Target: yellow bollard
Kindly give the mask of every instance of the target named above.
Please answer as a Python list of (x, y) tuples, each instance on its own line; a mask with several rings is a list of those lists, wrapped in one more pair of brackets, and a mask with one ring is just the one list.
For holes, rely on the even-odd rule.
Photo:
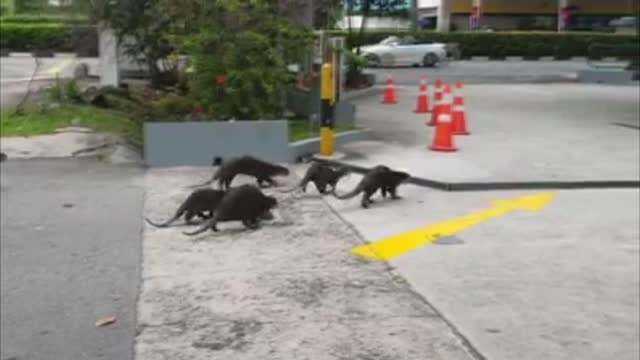
[(335, 144), (333, 130), (333, 111), (335, 96), (333, 78), (333, 67), (331, 63), (323, 63), (321, 70), (321, 117), (320, 146), (320, 154), (323, 156), (333, 156)]

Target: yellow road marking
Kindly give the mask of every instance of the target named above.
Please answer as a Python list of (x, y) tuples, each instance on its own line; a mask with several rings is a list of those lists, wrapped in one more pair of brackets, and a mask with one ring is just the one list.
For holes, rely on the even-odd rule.
[(555, 192), (545, 192), (508, 199), (493, 201), (493, 207), (483, 210), (474, 212), (458, 217), (395, 235), (364, 245), (352, 248), (352, 253), (374, 260), (388, 260), (403, 254), (416, 248), (430, 243), (440, 237), (450, 236), (467, 228), (505, 214), (515, 210), (539, 211), (545, 207), (555, 196)]
[(50, 75), (54, 75), (58, 74), (74, 61), (70, 58), (62, 61), (56, 65), (47, 70), (47, 74)]

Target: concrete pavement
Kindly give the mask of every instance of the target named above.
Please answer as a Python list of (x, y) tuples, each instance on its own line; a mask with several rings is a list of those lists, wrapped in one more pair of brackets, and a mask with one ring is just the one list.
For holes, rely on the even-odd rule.
[[(540, 211), (517, 210), (468, 228), (452, 236), (418, 248), (389, 260), (389, 264), (466, 337), (485, 358), (493, 360), (528, 359), (568, 360), (572, 359), (599, 360), (611, 359), (632, 360), (640, 356), (638, 339), (640, 335), (639, 228), (638, 224), (640, 193), (636, 190), (577, 190), (557, 192), (549, 204)], [(536, 191), (457, 193), (440, 192), (410, 185), (400, 187), (401, 200), (382, 200), (379, 195), (374, 196), (375, 203), (367, 210), (360, 209), (358, 199), (342, 200), (327, 198), (329, 204), (369, 241), (375, 241), (422, 226), (491, 208), (493, 201), (538, 193)], [(355, 176), (339, 184), (339, 192), (343, 193), (354, 187), (360, 176)]]
[[(358, 235), (346, 224), (315, 194), (281, 193), (274, 189), (265, 189), (266, 193), (277, 196), (279, 204), (274, 222), (265, 222), (258, 231), (246, 231), (239, 222), (221, 223), (219, 233), (208, 232), (191, 238), (180, 233), (190, 228), (179, 221), (173, 227), (160, 229), (144, 225), (144, 245), (143, 281), (138, 308), (140, 332), (136, 340), (137, 360), (173, 359), (206, 360), (215, 358), (232, 359), (294, 360), (383, 359), (399, 358), (409, 360), (438, 359), (447, 360), (476, 359), (462, 341), (435, 311), (383, 265), (365, 262), (349, 253), (349, 248), (360, 243)], [(155, 220), (166, 219), (189, 191), (184, 187), (210, 177), (212, 168), (180, 167), (150, 170), (146, 177), (145, 215)], [(293, 185), (299, 178), (279, 179), (283, 190)], [(233, 184), (256, 183), (247, 177), (239, 176)]]
[[(132, 359), (135, 330), (135, 303), (138, 292), (141, 256), (140, 241), (143, 188), (141, 169), (123, 166), (117, 167), (86, 159), (42, 160), (18, 160), (10, 159), (1, 165), (1, 287), (1, 341), (0, 358), (24, 360), (79, 359)], [(117, 323), (97, 329), (94, 324), (98, 318), (114, 315)]]
[(487, 84), (465, 86), (464, 93), (470, 136), (455, 136), (456, 153), (433, 152), (427, 148), (433, 141), (434, 127), (425, 126), (431, 114), (414, 114), (418, 90), (402, 88), (397, 91), (398, 105), (381, 105), (381, 95), (361, 98), (353, 101), (358, 105), (356, 124), (373, 130), (378, 140), (348, 144), (338, 150), (348, 154), (345, 162), (369, 167), (379, 163), (406, 169), (417, 176), (447, 182), (474, 181), (478, 182), (519, 181), (640, 180), (640, 140), (637, 127), (640, 123), (640, 93), (636, 86), (615, 86), (571, 84), (536, 85), (512, 84), (507, 85)]
[[(22, 98), (29, 88), (27, 86), (30, 79), (36, 66), (35, 59), (31, 57), (2, 57), (0, 60), (0, 106), (4, 107), (14, 105)], [(95, 75), (97, 70), (97, 59), (93, 58), (78, 58), (70, 56), (64, 56), (52, 58), (40, 58), (41, 66), (34, 78), (33, 89), (49, 84), (57, 75), (66, 78), (72, 77), (75, 66), (80, 63), (87, 63), (90, 68), (90, 74)]]
[[(640, 227), (637, 220), (640, 215), (640, 193), (638, 189), (620, 190), (577, 190), (552, 192), (551, 201), (539, 211), (520, 209), (496, 212), (497, 201), (525, 195), (536, 195), (541, 191), (499, 191), (451, 193), (403, 184), (399, 191), (401, 200), (383, 200), (376, 193), (373, 205), (365, 211), (359, 207), (359, 197), (348, 200), (327, 199), (328, 203), (369, 241), (374, 242), (418, 228), (447, 221), (441, 228), (447, 231), (463, 223), (455, 234), (432, 241), (421, 239), (423, 245), (390, 259), (388, 263), (476, 348), (482, 356), (492, 360), (529, 359), (570, 360), (637, 359), (640, 355), (640, 278)], [(350, 144), (337, 150), (347, 154), (344, 162), (366, 167), (383, 164), (423, 177), (443, 181), (489, 181), (592, 180), (639, 179), (639, 96), (637, 87), (563, 84), (545, 85), (503, 85), (466, 85), (465, 100), (471, 135), (454, 138), (460, 151), (452, 153), (433, 152), (426, 148), (432, 142), (433, 128), (424, 126), (428, 115), (414, 113), (417, 91), (400, 87), (398, 105), (381, 105), (381, 96), (358, 99), (357, 125), (372, 128), (378, 140)], [(340, 182), (337, 192), (344, 193), (354, 188), (361, 176), (355, 175)]]

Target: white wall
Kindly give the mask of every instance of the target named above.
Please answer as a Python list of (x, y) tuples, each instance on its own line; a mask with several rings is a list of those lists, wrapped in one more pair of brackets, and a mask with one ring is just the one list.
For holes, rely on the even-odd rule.
[(440, 5), (441, 1), (442, 0), (418, 0), (418, 8), (424, 8), (437, 7)]
[[(410, 20), (406, 19), (402, 19), (382, 17), (367, 17), (366, 27), (367, 29), (382, 28), (387, 28), (408, 29), (410, 26)], [(351, 26), (356, 29), (360, 28), (362, 20), (362, 16), (351, 16)], [(348, 28), (348, 20), (346, 16), (342, 20), (338, 21), (337, 25), (339, 28), (346, 29)]]

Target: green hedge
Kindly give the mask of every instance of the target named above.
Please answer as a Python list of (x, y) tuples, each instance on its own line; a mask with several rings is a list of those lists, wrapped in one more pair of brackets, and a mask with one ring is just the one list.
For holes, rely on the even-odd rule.
[(20, 15), (14, 15), (10, 16), (4, 16), (0, 17), (0, 23), (13, 24), (73, 24), (77, 25), (84, 24), (84, 25), (88, 24), (88, 19), (85, 17), (53, 16)]
[(81, 26), (74, 26), (59, 24), (32, 24), (0, 23), (0, 31), (2, 35), (0, 38), (0, 49), (6, 49), (17, 52), (30, 51), (38, 49), (46, 49), (58, 52), (77, 52), (82, 56), (97, 56), (97, 33), (95, 27), (85, 25)]
[[(591, 53), (591, 57), (612, 57), (629, 54), (629, 47), (635, 46), (638, 50), (638, 37), (634, 35), (624, 34), (580, 32), (567, 33), (545, 32), (458, 32), (444, 33), (429, 31), (408, 32), (404, 31), (370, 31), (364, 33), (360, 46), (376, 43), (390, 35), (402, 36), (411, 35), (418, 39), (430, 40), (449, 43), (457, 43), (461, 52), (461, 58), (467, 58), (474, 56), (486, 56), (497, 59), (509, 56), (521, 56), (533, 59), (541, 57), (553, 57), (557, 59), (566, 59), (572, 57), (588, 57)], [(346, 31), (331, 31), (330, 34), (334, 36), (347, 36), (347, 43), (350, 48), (355, 47), (357, 39), (348, 37)], [(607, 44), (612, 46), (606, 50), (598, 53), (590, 52), (589, 47), (593, 44)]]

